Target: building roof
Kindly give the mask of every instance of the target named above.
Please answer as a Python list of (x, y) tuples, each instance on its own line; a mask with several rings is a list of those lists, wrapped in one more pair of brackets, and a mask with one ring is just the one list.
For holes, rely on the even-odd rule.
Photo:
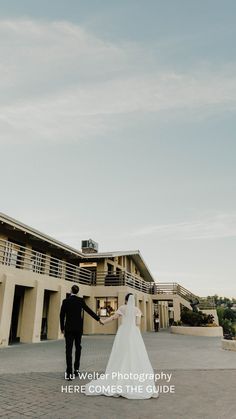
[(43, 241), (51, 244), (56, 247), (64, 250), (75, 256), (80, 257), (80, 259), (88, 260), (91, 259), (95, 260), (103, 258), (110, 258), (122, 256), (130, 256), (134, 261), (141, 274), (145, 280), (150, 281), (155, 281), (145, 262), (139, 250), (129, 251), (100, 252), (96, 253), (84, 253), (45, 234), (29, 226), (22, 223), (15, 219), (10, 217), (6, 214), (0, 213), (0, 223), (4, 224), (5, 223), (11, 226), (13, 229), (22, 231), (39, 239)]
[(56, 239), (41, 232), (29, 226), (24, 224), (13, 218), (9, 217), (9, 216), (2, 213), (0, 213), (0, 221), (1, 223), (5, 223), (13, 227), (13, 229), (22, 231), (36, 237), (53, 245), (58, 248), (60, 248), (83, 258), (83, 253), (72, 247), (61, 242)]
[(88, 259), (92, 259), (94, 260), (104, 258), (112, 258), (122, 256), (131, 256), (140, 272), (143, 277), (147, 280), (152, 282), (154, 279), (145, 262), (139, 250), (133, 250), (135, 251), (129, 250), (131, 251), (124, 251), (104, 252), (100, 252), (96, 253), (86, 254), (86, 258)]

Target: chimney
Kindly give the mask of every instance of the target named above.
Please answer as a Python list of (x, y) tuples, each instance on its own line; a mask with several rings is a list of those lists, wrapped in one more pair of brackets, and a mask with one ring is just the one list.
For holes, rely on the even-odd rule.
[(97, 243), (91, 239), (87, 240), (82, 240), (81, 245), (81, 249), (83, 253), (98, 253), (98, 243)]

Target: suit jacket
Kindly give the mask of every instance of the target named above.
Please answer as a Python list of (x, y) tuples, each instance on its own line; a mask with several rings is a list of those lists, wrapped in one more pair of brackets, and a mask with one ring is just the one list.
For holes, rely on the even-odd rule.
[(83, 309), (91, 316), (96, 320), (99, 321), (100, 317), (91, 310), (86, 304), (83, 298), (73, 295), (68, 298), (64, 299), (61, 307), (60, 314), (60, 323), (61, 331), (70, 332), (79, 332), (83, 333)]

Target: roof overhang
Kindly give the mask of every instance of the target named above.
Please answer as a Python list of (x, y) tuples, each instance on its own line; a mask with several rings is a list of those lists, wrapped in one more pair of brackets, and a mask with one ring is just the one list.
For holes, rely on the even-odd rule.
[(80, 258), (84, 258), (84, 254), (81, 252), (47, 235), (18, 221), (2, 213), (0, 213), (0, 223), (4, 224), (4, 223), (10, 226), (15, 230), (19, 230), (29, 235), (39, 239), (48, 243), (57, 248), (59, 248), (65, 251), (80, 257)]
[(9, 225), (15, 230), (19, 230), (24, 233), (39, 239), (50, 244), (55, 247), (63, 250), (69, 253), (74, 256), (84, 260), (88, 260), (93, 259), (93, 260), (123, 256), (130, 256), (135, 263), (143, 278), (147, 281), (153, 282), (154, 279), (147, 266), (139, 250), (131, 251), (122, 251), (93, 253), (89, 254), (88, 253), (84, 253), (53, 238), (21, 222), (2, 213), (0, 213), (0, 223)]
[(133, 260), (135, 264), (140, 272), (142, 276), (146, 281), (153, 282), (155, 281), (144, 260), (139, 250), (134, 250), (136, 251), (121, 251), (107, 252), (95, 253), (87, 254), (86, 256), (87, 260), (92, 259), (94, 260), (108, 258), (112, 258), (122, 256), (130, 256)]

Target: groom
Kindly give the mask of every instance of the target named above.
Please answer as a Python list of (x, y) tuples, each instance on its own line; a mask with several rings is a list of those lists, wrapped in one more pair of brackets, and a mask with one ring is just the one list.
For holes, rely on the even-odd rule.
[[(88, 307), (84, 301), (84, 299), (77, 296), (79, 289), (78, 285), (73, 285), (71, 289), (71, 294), (69, 298), (64, 299), (61, 307), (60, 314), (60, 322), (61, 332), (65, 335), (66, 353), (66, 361), (67, 367), (65, 375), (65, 380), (70, 380), (77, 376), (78, 376), (79, 370), (81, 351), (81, 339), (83, 332), (83, 309), (91, 316), (102, 324), (103, 324), (99, 317)], [(72, 370), (72, 351), (74, 342), (75, 344), (75, 351), (74, 372), (74, 376)]]

